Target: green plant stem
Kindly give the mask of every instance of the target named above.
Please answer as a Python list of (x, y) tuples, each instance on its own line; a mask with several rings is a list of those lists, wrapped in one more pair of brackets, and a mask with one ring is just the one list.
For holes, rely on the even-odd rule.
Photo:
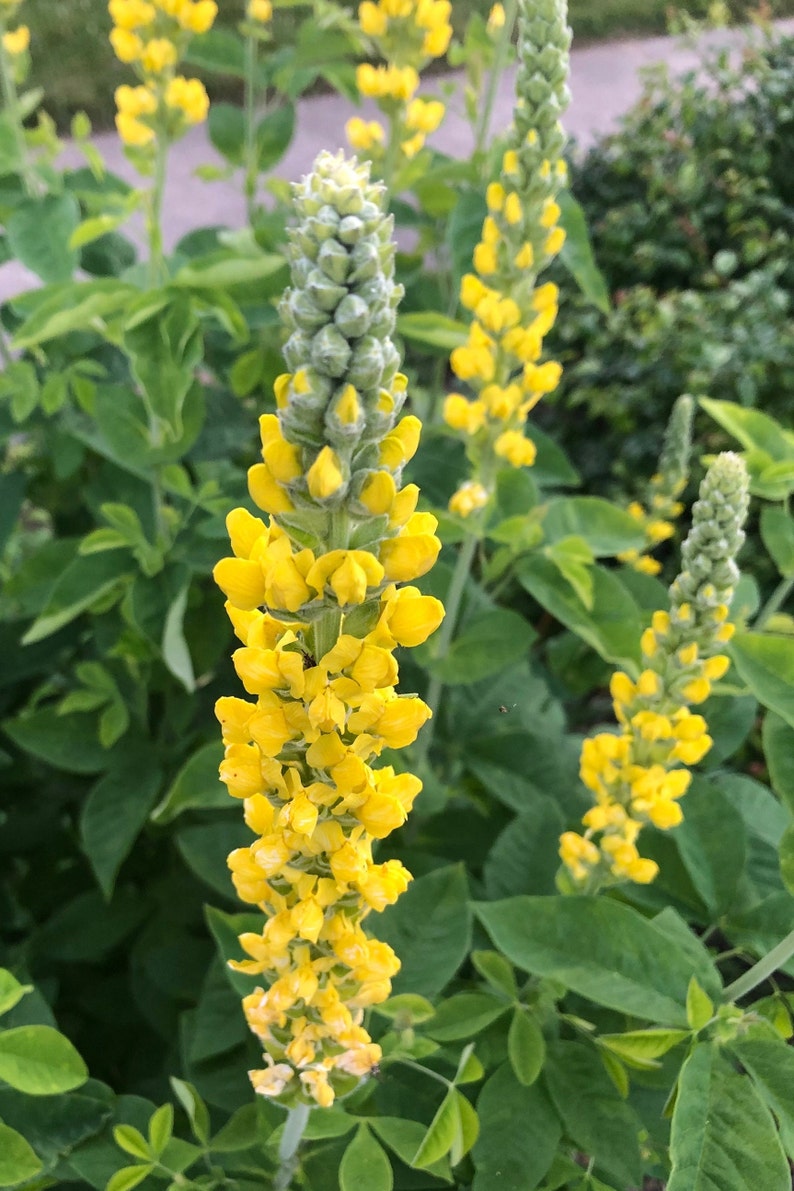
[(258, 182), (258, 151), (256, 129), (256, 75), (258, 52), (258, 43), (256, 38), (250, 34), (246, 37), (245, 51), (244, 115), (245, 119), (245, 167), (244, 190), (248, 222), (253, 225), (256, 208), (255, 202)]
[(279, 1168), (273, 1186), (273, 1191), (289, 1191), (297, 1167), (299, 1147), (309, 1118), (310, 1106), (300, 1103), (290, 1109), (284, 1128), (279, 1149)]
[(508, 47), (512, 40), (517, 11), (517, 0), (509, 0), (505, 7), (505, 22), (501, 32), (489, 78), (484, 101), (475, 131), (475, 158), (484, 153), (490, 128), (499, 80), (504, 69)]
[[(480, 534), (471, 534), (465, 541), (458, 555), (457, 561), (445, 602), (445, 615), (438, 638), (435, 660), (439, 661), (446, 657), (453, 638), (467, 581), (480, 539)], [(427, 758), (432, 744), (436, 719), (444, 683), (435, 676), (431, 680), (425, 700), (433, 715), (421, 736), (419, 748), (419, 759), (423, 761)]]
[(162, 212), (164, 197), (168, 152), (168, 141), (165, 131), (162, 127), (157, 130), (155, 163), (153, 183), (148, 196), (147, 225), (147, 234), (149, 246), (149, 288), (157, 288), (163, 282), (164, 262), (162, 227)]
[(745, 996), (777, 972), (794, 954), (794, 931), (792, 931), (774, 948), (751, 968), (735, 981), (724, 989), (722, 999), (726, 1002), (734, 1002)]
[[(36, 195), (35, 175), (30, 160), (19, 108), (19, 101), (12, 61), (0, 39), (0, 83), (2, 88), (3, 102), (13, 128), (16, 145), (20, 160), (21, 174), (26, 193), (30, 196)], [(0, 38), (5, 34), (7, 28), (4, 21), (0, 25)]]
[(794, 575), (783, 578), (759, 614), (753, 626), (754, 631), (761, 631), (782, 606), (794, 588)]

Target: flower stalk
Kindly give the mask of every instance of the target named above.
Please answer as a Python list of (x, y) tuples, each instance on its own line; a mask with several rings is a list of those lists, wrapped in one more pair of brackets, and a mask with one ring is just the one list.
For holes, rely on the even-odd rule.
[(263, 930), (240, 936), (247, 958), (231, 966), (264, 977), (264, 985), (243, 1000), (247, 1022), (264, 1046), (266, 1067), (249, 1073), (255, 1090), (287, 1106), (328, 1105), (353, 1089), (381, 1058), (363, 1024), (364, 1010), (386, 998), (400, 962), (390, 947), (367, 936), (362, 926), (369, 914), (395, 902), (412, 878), (399, 861), (376, 862), (372, 847), (404, 822), (422, 782), (376, 762), (382, 751), (412, 744), (431, 711), (421, 699), (397, 693), (396, 647), (419, 645), (438, 627), (444, 613), (440, 602), (404, 584), (428, 571), (440, 551), (434, 516), (416, 511), (417, 486), (401, 484), (402, 470), (417, 448), (421, 424), (411, 415), (399, 417), (407, 386), (391, 336), (402, 291), (393, 279), (392, 219), (384, 214), (385, 189), (369, 180), (368, 167), (325, 152), (295, 191), (297, 225), (291, 234), (291, 285), (280, 307), (289, 334), (283, 353), (289, 369), (275, 384), (278, 413), (261, 417), (262, 461), (249, 470), (250, 495), (269, 522), (237, 508), (227, 518), (234, 556), (220, 561), (214, 573), (241, 645), (232, 660), (251, 701), (229, 697), (216, 704), (226, 748), (220, 774), (233, 796), (241, 799), (255, 842), (230, 854), (229, 863), (238, 895), (264, 913)]

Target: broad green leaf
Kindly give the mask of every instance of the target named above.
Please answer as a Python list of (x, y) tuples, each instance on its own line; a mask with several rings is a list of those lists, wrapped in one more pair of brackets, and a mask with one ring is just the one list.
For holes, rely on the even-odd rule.
[(470, 958), (476, 970), (493, 987), (512, 1000), (518, 999), (518, 988), (514, 970), (507, 960), (496, 951), (473, 951)]
[(279, 162), (286, 152), (294, 136), (296, 113), (294, 104), (285, 102), (260, 120), (256, 128), (257, 162), (260, 172), (268, 172)]
[(767, 506), (761, 511), (760, 527), (762, 539), (780, 574), (785, 577), (794, 575), (794, 518), (781, 508)]
[(59, 576), (51, 592), (45, 608), (26, 633), (22, 640), (23, 645), (35, 643), (51, 635), (85, 611), (98, 601), (103, 599), (116, 588), (120, 588), (134, 574), (129, 556), (113, 553), (97, 555), (78, 556)]
[(201, 987), (198, 1003), (187, 1028), (183, 1048), (187, 1050), (191, 1064), (200, 1063), (228, 1052), (244, 1043), (247, 1037), (247, 1029), (244, 1018), (239, 1012), (239, 997), (231, 986), (219, 957), (215, 957), (208, 969)]
[(688, 1030), (656, 1029), (630, 1031), (620, 1034), (601, 1034), (598, 1039), (600, 1045), (607, 1048), (628, 1064), (640, 1067), (651, 1067), (657, 1065), (655, 1061), (691, 1036)]
[(761, 1096), (777, 1119), (784, 1147), (790, 1158), (794, 1158), (794, 1103), (791, 1098), (794, 1085), (794, 1050), (782, 1040), (778, 1042), (771, 1039), (740, 1037), (730, 1043), (730, 1050), (739, 1060), (752, 1077)]
[[(686, 995), (692, 971), (692, 956), (677, 946), (671, 938), (636, 911), (615, 901), (572, 896), (568, 897), (518, 897), (499, 902), (476, 905), (476, 913), (501, 952), (514, 964), (531, 974), (555, 979), (595, 1003), (666, 1026), (686, 1026)], [(697, 972), (706, 986), (714, 989), (716, 977), (714, 970), (704, 966)]]
[(571, 587), (575, 595), (582, 605), (588, 612), (592, 612), (594, 601), (594, 583), (591, 562), (585, 563), (577, 561), (570, 556), (567, 546), (571, 541), (579, 541), (583, 539), (564, 539), (558, 543), (545, 547), (544, 554), (557, 568), (564, 579)]
[(203, 746), (188, 759), (180, 770), (162, 801), (156, 806), (151, 815), (152, 821), (162, 825), (168, 823), (188, 809), (228, 809), (230, 802), (227, 787), (219, 780), (218, 771), (223, 755), (223, 745), (219, 742), (213, 742)]
[(748, 632), (736, 636), (731, 643), (730, 650), (735, 665), (741, 677), (762, 704), (779, 715), (794, 728), (794, 637)]
[(252, 991), (261, 978), (236, 971), (228, 967), (228, 960), (239, 961), (246, 958), (239, 943), (239, 937), (242, 933), (251, 932), (262, 933), (262, 916), (253, 912), (231, 915), (210, 906), (205, 906), (205, 916), (211, 932), (215, 940), (221, 957), (224, 961), (224, 971), (231, 985), (239, 995), (244, 996)]
[(80, 222), (80, 208), (75, 198), (67, 193), (27, 199), (16, 205), (6, 224), (6, 230), (13, 255), (46, 283), (66, 282), (70, 279), (78, 265), (78, 253), (70, 244), (70, 238)]
[(211, 72), (227, 75), (240, 79), (246, 78), (244, 43), (237, 33), (228, 28), (216, 27), (199, 36), (191, 38), (185, 61)]
[(42, 1170), (42, 1162), (24, 1137), (15, 1130), (0, 1122), (0, 1186), (7, 1187), (30, 1179)]
[(516, 576), (524, 588), (557, 619), (598, 652), (605, 660), (619, 665), (636, 666), (639, 659), (639, 642), (644, 626), (637, 605), (612, 572), (598, 566), (592, 567), (593, 587), (593, 605), (589, 610), (560, 576), (553, 563), (538, 553), (521, 560), (516, 567)]
[(584, 211), (568, 188), (563, 188), (556, 197), (561, 209), (560, 225), (566, 231), (566, 239), (560, 254), (560, 260), (573, 276), (585, 298), (602, 313), (610, 314), (610, 300), (606, 280), (598, 266), (593, 252)]
[(70, 1041), (52, 1027), (43, 1025), (29, 1025), (0, 1031), (0, 1078), (19, 1091), (34, 1095), (51, 1095), (68, 1091), (82, 1085), (88, 1077), (87, 1067)]
[(145, 1137), (136, 1127), (126, 1124), (121, 1124), (113, 1127), (113, 1136), (116, 1143), (122, 1150), (132, 1156), (146, 1160), (152, 1157), (151, 1147)]
[(387, 908), (378, 916), (377, 937), (390, 944), (401, 958), (402, 967), (393, 982), (395, 992), (418, 992), (428, 997), (435, 997), (455, 974), (468, 952), (471, 928), (467, 884), (463, 865), (454, 865), (434, 871), (412, 882), (396, 904)]
[(763, 746), (772, 785), (775, 791), (785, 803), (791, 814), (794, 814), (794, 726), (773, 712), (769, 712), (765, 718), (763, 726)]
[(578, 1042), (558, 1042), (550, 1046), (544, 1074), (552, 1100), (563, 1121), (566, 1133), (578, 1146), (616, 1179), (620, 1187), (636, 1186), (642, 1182), (642, 1166), (639, 1143), (642, 1124), (632, 1108), (624, 1101), (604, 1069), (599, 1055), (593, 1048)]
[(248, 846), (251, 841), (250, 833), (246, 833), (244, 822), (236, 814), (217, 818), (213, 821), (180, 826), (176, 835), (176, 842), (180, 853), (189, 867), (216, 892), (227, 898), (235, 897), (227, 862), (228, 855), (235, 849)]
[(387, 1156), (379, 1143), (365, 1124), (362, 1124), (344, 1153), (339, 1171), (339, 1183), (340, 1191), (361, 1191), (365, 1188), (369, 1191), (391, 1191), (393, 1184), (393, 1175), (391, 1165)]
[(150, 1162), (145, 1164), (124, 1167), (114, 1173), (107, 1183), (105, 1191), (130, 1191), (141, 1183), (156, 1168)]
[(24, 985), (18, 982), (14, 976), (6, 969), (0, 967), (0, 1015), (7, 1013), (29, 992), (33, 989), (33, 985)]
[(411, 1162), (412, 1167), (425, 1168), (435, 1164), (452, 1150), (460, 1131), (460, 1116), (455, 1089), (450, 1087), (428, 1128), (426, 1133)]
[(794, 894), (794, 822), (787, 827), (779, 846), (780, 872), (784, 885), (790, 893)]
[(372, 1008), (380, 1015), (399, 1023), (398, 1029), (410, 1028), (415, 1025), (424, 1023), (434, 1017), (436, 1011), (432, 1004), (425, 998), (416, 994), (408, 993), (401, 993), (388, 999)]
[(715, 919), (724, 914), (735, 899), (745, 864), (747, 842), (745, 827), (740, 813), (716, 785), (702, 778), (696, 777), (687, 793), (684, 822), (676, 829), (674, 837), (677, 848), (693, 884), (704, 903)]
[(480, 1124), (480, 1134), (472, 1154), (476, 1172), (472, 1191), (535, 1191), (551, 1166), (562, 1132), (559, 1119), (544, 1089), (537, 1082), (531, 1087), (524, 1087), (516, 1078), (509, 1064), (505, 1063), (488, 1079), (476, 1103)]
[(182, 588), (169, 607), (164, 626), (161, 646), (164, 661), (169, 670), (178, 680), (189, 694), (195, 690), (195, 676), (190, 652), (184, 630), (184, 618), (188, 600), (189, 584)]
[(772, 1116), (758, 1094), (750, 1078), (735, 1071), (714, 1042), (697, 1045), (685, 1063), (681, 1074), (672, 1122), (671, 1143), (672, 1170), (666, 1191), (783, 1191), (790, 1185), (790, 1172)]
[(542, 523), (546, 541), (553, 543), (572, 536), (583, 540), (595, 556), (615, 556), (624, 551), (641, 548), (645, 542), (645, 535), (637, 520), (628, 513), (603, 498), (584, 496), (560, 497), (550, 502)]
[(167, 1103), (159, 1107), (149, 1121), (148, 1136), (149, 1144), (152, 1150), (158, 1157), (163, 1153), (173, 1134), (174, 1114), (173, 1104)]
[(238, 105), (222, 102), (216, 102), (211, 105), (207, 125), (210, 139), (215, 149), (234, 166), (242, 166), (245, 159), (246, 126), (244, 113)]
[(519, 894), (543, 894), (556, 892), (555, 877), (560, 864), (557, 850), (559, 837), (564, 828), (563, 817), (555, 802), (549, 797), (538, 797), (531, 808), (520, 814), (503, 830), (489, 851), (483, 870), (483, 876), (488, 897), (494, 899), (503, 898)]
[[(170, 281), (170, 285), (182, 288), (196, 290), (232, 289), (237, 286), (255, 283), (272, 282), (275, 288), (283, 282), (287, 268), (285, 258), (276, 254), (262, 254), (244, 257), (225, 251), (218, 251), (183, 266)], [(269, 295), (263, 292), (262, 298)]]
[(109, 770), (92, 789), (84, 805), (80, 821), (80, 832), (82, 847), (88, 857), (103, 893), (109, 900), (119, 870), (147, 819), (152, 806), (160, 789), (162, 774), (154, 756), (144, 748), (135, 749), (129, 748), (117, 753)]
[(398, 316), (397, 325), (398, 334), (411, 343), (417, 343), (424, 347), (432, 349), (440, 354), (447, 355), (453, 350), (467, 341), (468, 329), (465, 324), (442, 314), (430, 311), (422, 311), (403, 314)]
[(321, 1140), (345, 1136), (360, 1124), (360, 1118), (350, 1116), (340, 1107), (333, 1107), (320, 1113), (311, 1113), (303, 1135), (308, 1140)]
[(469, 622), (453, 642), (445, 657), (430, 664), (432, 673), (446, 685), (470, 685), (500, 671), (510, 662), (520, 658), (527, 653), (536, 635), (529, 623), (517, 613), (506, 609), (496, 609)]
[[(475, 1144), (479, 1134), (479, 1120), (476, 1112), (469, 1100), (457, 1089), (454, 1096), (458, 1114), (458, 1130), (450, 1151), (451, 1165), (456, 1166)], [(464, 1070), (458, 1073), (458, 1082), (478, 1082), (483, 1076), (483, 1066), (471, 1055), (467, 1064), (463, 1064)], [(476, 1073), (470, 1069), (475, 1062), (477, 1067)]]
[[(369, 1125), (380, 1138), (400, 1159), (404, 1164), (410, 1166), (425, 1136), (425, 1126), (414, 1120), (382, 1116), (376, 1116), (369, 1121)], [(426, 1168), (428, 1172), (449, 1182), (449, 1168), (447, 1160), (443, 1158)]]
[(544, 1063), (546, 1050), (544, 1037), (537, 1019), (533, 1014), (522, 1007), (515, 1007), (508, 1035), (508, 1055), (514, 1074), (521, 1084), (527, 1087), (532, 1086), (538, 1078)]
[(425, 1025), (424, 1030), (430, 1037), (438, 1041), (445, 1042), (472, 1037), (486, 1028), (505, 1013), (509, 1007), (505, 1002), (486, 993), (472, 992), (463, 992), (440, 1004), (434, 1017)]
[(268, 1134), (261, 1116), (259, 1102), (245, 1105), (236, 1111), (226, 1123), (212, 1139), (210, 1147), (213, 1151), (220, 1153), (232, 1153), (249, 1148), (261, 1141), (265, 1140)]
[(746, 450), (764, 452), (777, 462), (794, 461), (794, 434), (786, 430), (771, 417), (758, 410), (728, 402), (703, 397), (699, 400), (702, 408), (725, 430), (739, 441)]
[(109, 766), (110, 756), (96, 740), (93, 717), (78, 715), (60, 717), (51, 706), (40, 710), (24, 714), (3, 723), (4, 731), (18, 747), (53, 766), (69, 773), (92, 774), (100, 772)]
[(183, 433), (183, 410), (203, 353), (203, 337), (200, 323), (188, 295), (174, 292), (163, 309), (151, 302), (152, 310), (141, 298), (139, 307), (129, 314), (124, 336), (124, 346), (133, 372), (143, 392), (144, 399), (156, 432), (157, 442), (177, 442)]
[(210, 1129), (210, 1119), (207, 1107), (195, 1088), (191, 1083), (172, 1076), (170, 1082), (173, 1091), (185, 1111), (194, 1134), (201, 1143), (206, 1145), (209, 1139)]

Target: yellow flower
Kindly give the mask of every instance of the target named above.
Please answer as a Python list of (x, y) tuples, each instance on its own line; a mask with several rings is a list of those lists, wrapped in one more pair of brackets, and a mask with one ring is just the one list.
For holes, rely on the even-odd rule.
[(331, 447), (326, 445), (322, 449), (307, 473), (306, 477), (310, 495), (318, 500), (324, 500), (338, 493), (344, 484), (344, 480), (339, 459)]
[(108, 9), (114, 25), (123, 30), (133, 31), (150, 24), (156, 19), (157, 12), (153, 4), (145, 0), (109, 0)]
[(377, 121), (366, 121), (359, 117), (352, 117), (346, 123), (345, 130), (348, 141), (352, 148), (361, 151), (368, 151), (375, 145), (384, 142), (384, 129)]
[(487, 30), (490, 35), (493, 36), (504, 27), (506, 17), (504, 8), (501, 3), (497, 3), (492, 6), (489, 14), (487, 24)]
[(118, 111), (126, 116), (137, 118), (143, 115), (153, 115), (157, 109), (157, 97), (148, 87), (142, 86), (132, 87), (128, 85), (120, 85), (115, 92), (115, 100)]
[(218, 7), (215, 0), (196, 0), (196, 2), (183, 6), (180, 10), (178, 17), (180, 25), (185, 29), (195, 34), (203, 34), (211, 28), (217, 15)]
[(165, 37), (150, 39), (145, 45), (140, 55), (140, 59), (144, 70), (148, 73), (155, 74), (161, 73), (176, 63), (178, 56), (176, 47), (173, 42)]
[(249, 19), (263, 23), (268, 23), (272, 18), (272, 0), (248, 0), (247, 11), (247, 15)]
[(372, 37), (381, 37), (386, 33), (388, 26), (388, 15), (380, 5), (369, 2), (365, 2), (359, 5), (358, 14), (359, 23), (363, 33)]
[(114, 119), (120, 138), (124, 144), (134, 147), (142, 147), (152, 142), (155, 137), (154, 130), (150, 127), (126, 112), (119, 111)]
[(482, 484), (474, 481), (467, 481), (454, 493), (449, 502), (449, 511), (461, 517), (466, 518), (486, 506), (490, 498), (488, 492)]
[(169, 81), (165, 93), (165, 101), (167, 106), (181, 111), (187, 123), (196, 125), (206, 119), (209, 108), (209, 98), (202, 82), (196, 78), (188, 79), (182, 76), (177, 76)]
[(4, 49), (10, 56), (15, 57), (24, 53), (28, 50), (30, 42), (30, 32), (28, 26), (24, 25), (20, 25), (16, 30), (8, 31), (3, 34), (2, 40)]
[(132, 63), (141, 59), (144, 48), (144, 43), (138, 35), (121, 27), (116, 27), (111, 31), (110, 40), (113, 50), (120, 61), (126, 64)]

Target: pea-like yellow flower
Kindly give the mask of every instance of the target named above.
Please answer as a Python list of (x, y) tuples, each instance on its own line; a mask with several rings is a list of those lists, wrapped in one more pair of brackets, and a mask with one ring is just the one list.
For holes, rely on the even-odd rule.
[(179, 110), (188, 124), (202, 123), (206, 119), (209, 108), (209, 98), (202, 82), (197, 79), (188, 79), (181, 76), (177, 76), (168, 83), (165, 92), (165, 102), (168, 107)]
[(398, 419), (407, 388), (390, 335), (401, 290), (393, 281), (393, 256), (382, 188), (369, 182), (367, 167), (324, 153), (294, 193), (299, 221), (290, 246), (293, 284), (279, 308), (289, 335), (284, 351), (288, 371), (275, 382), (278, 413), (260, 418), (263, 461), (252, 466), (248, 481), (254, 501), (271, 515), (268, 522), (238, 508), (226, 520), (234, 556), (221, 560), (213, 571), (241, 646), (232, 659), (248, 699), (222, 697), (216, 707), (226, 750), (220, 773), (232, 797), (243, 800), (245, 820), (255, 839), (228, 857), (237, 894), (266, 913), (262, 929), (239, 937), (245, 958), (231, 965), (263, 980), (243, 1002), (247, 1023), (263, 1044), (265, 1066), (249, 1073), (255, 1092), (291, 1106), (299, 1102), (328, 1106), (370, 1072), (382, 1053), (366, 1031), (363, 1011), (386, 998), (400, 961), (390, 947), (365, 934), (364, 919), (396, 901), (412, 879), (400, 861), (376, 862), (372, 845), (403, 824), (422, 785), (418, 778), (376, 764), (383, 749), (401, 749), (414, 741), (431, 712), (419, 697), (398, 695), (395, 648), (423, 644), (444, 615), (439, 601), (403, 584), (427, 572), (440, 551), (434, 516), (416, 510), (418, 489), (401, 483), (402, 470), (417, 448), (420, 424), (412, 415)]
[(359, 117), (352, 117), (346, 123), (345, 130), (348, 142), (352, 148), (363, 152), (367, 152), (377, 145), (383, 144), (384, 138), (384, 129), (378, 121), (366, 121)]
[(273, 10), (272, 5), (272, 0), (248, 0), (247, 13), (248, 18), (263, 24), (270, 22)]
[(2, 39), (3, 49), (12, 57), (17, 57), (24, 53), (28, 50), (30, 43), (30, 31), (27, 25), (20, 25), (16, 30), (4, 32)]

